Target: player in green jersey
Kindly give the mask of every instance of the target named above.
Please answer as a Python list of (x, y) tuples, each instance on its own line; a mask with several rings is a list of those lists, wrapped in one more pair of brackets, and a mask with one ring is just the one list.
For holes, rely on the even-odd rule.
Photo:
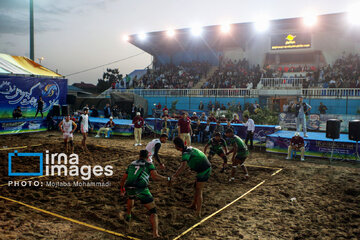
[(155, 238), (159, 237), (158, 230), (158, 218), (155, 203), (153, 198), (148, 188), (150, 175), (153, 180), (157, 180), (170, 181), (170, 177), (166, 177), (158, 174), (153, 163), (147, 162), (148, 153), (147, 150), (140, 150), (139, 160), (133, 161), (128, 167), (120, 182), (121, 190), (121, 196), (125, 195), (125, 191), (128, 198), (127, 201), (127, 214), (125, 220), (130, 222), (131, 218), (131, 211), (134, 205), (134, 200), (139, 199), (142, 204), (149, 210), (150, 218), (150, 222), (152, 226), (153, 232), (153, 237)]
[(231, 145), (234, 147), (227, 154), (233, 153), (232, 158), (232, 168), (231, 177), (229, 181), (234, 181), (235, 179), (235, 175), (237, 167), (240, 164), (241, 167), (245, 173), (245, 177), (244, 178), (245, 180), (249, 178), (249, 175), (246, 167), (244, 163), (249, 153), (247, 146), (241, 138), (236, 135), (234, 135), (234, 133), (232, 129), (227, 129), (225, 133), (226, 136), (229, 140), (229, 145)]
[(218, 132), (216, 132), (210, 140), (209, 140), (204, 149), (204, 153), (206, 156), (207, 149), (210, 145), (210, 151), (208, 155), (208, 160), (211, 161), (212, 157), (216, 154), (222, 158), (223, 160), (223, 167), (221, 171), (221, 172), (225, 172), (224, 171), (227, 166), (227, 159), (226, 154), (228, 151), (226, 141), (222, 138), (220, 133)]
[(196, 178), (195, 191), (195, 195), (191, 207), (196, 209), (196, 215), (201, 218), (201, 212), (203, 197), (203, 190), (205, 183), (209, 178), (211, 171), (211, 164), (204, 153), (197, 148), (189, 147), (185, 146), (183, 141), (180, 137), (176, 137), (173, 142), (174, 142), (175, 147), (178, 151), (182, 152), (182, 161), (180, 166), (176, 172), (172, 177), (173, 180), (184, 171), (187, 165), (189, 166), (191, 170), (195, 171), (197, 173)]

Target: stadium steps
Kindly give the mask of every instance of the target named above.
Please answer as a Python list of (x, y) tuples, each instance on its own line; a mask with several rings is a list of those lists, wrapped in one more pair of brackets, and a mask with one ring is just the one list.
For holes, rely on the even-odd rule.
[(194, 89), (200, 89), (201, 87), (207, 80), (209, 78), (213, 75), (218, 68), (218, 66), (211, 66), (211, 67), (207, 75), (207, 77), (202, 77), (198, 83), (192, 88)]

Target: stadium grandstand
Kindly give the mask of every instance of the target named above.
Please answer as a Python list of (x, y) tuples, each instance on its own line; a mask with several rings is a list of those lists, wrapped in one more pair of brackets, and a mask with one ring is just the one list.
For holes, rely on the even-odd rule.
[[(317, 109), (322, 101), (328, 108), (328, 113), (339, 114), (357, 114), (360, 95), (360, 58), (358, 54), (360, 50), (360, 30), (358, 26), (350, 24), (346, 13), (337, 13), (305, 18), (294, 18), (274, 20), (267, 22), (253, 22), (190, 28), (137, 34), (125, 37), (127, 41), (153, 56), (152, 68), (132, 79), (127, 86), (110, 89), (102, 93), (99, 97), (109, 97), (111, 92), (116, 91), (134, 92), (148, 99), (150, 105), (160, 102), (164, 105), (169, 105), (177, 99), (179, 109), (195, 110), (200, 101), (207, 103), (214, 100), (224, 104), (230, 102), (253, 103), (257, 101), (262, 106), (276, 105), (276, 109), (281, 109), (295, 97), (302, 96), (310, 99), (313, 109)], [(149, 107), (149, 114), (153, 113)]]

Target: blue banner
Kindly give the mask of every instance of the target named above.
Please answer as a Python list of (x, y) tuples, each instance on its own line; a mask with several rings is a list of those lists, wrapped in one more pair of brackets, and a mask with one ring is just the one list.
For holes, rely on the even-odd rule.
[(40, 96), (42, 96), (44, 102), (43, 111), (45, 116), (54, 104), (66, 105), (67, 85), (67, 79), (53, 78), (28, 77), (22, 76), (0, 76), (0, 118), (12, 118), (12, 112), (16, 107), (20, 106), (22, 111), (23, 117), (34, 117), (37, 109), (37, 101)]
[(45, 119), (38, 118), (34, 119), (30, 119), (26, 118), (28, 119), (10, 120), (0, 120), (0, 135), (5, 134), (14, 134), (32, 132), (46, 131), (47, 129), (47, 123)]

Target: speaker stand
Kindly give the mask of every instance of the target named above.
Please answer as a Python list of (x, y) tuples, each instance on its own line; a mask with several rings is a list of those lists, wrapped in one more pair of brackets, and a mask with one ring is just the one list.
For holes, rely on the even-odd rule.
[(334, 144), (334, 140), (336, 139), (333, 139), (331, 152), (330, 164), (331, 163), (333, 158)]

